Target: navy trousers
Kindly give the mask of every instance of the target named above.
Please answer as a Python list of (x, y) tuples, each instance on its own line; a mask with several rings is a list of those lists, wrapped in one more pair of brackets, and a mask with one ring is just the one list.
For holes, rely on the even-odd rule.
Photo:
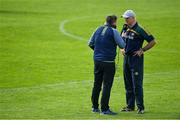
[(140, 56), (125, 55), (124, 60), (123, 70), (124, 72), (124, 80), (126, 92), (126, 99), (127, 107), (130, 108), (134, 109), (135, 107), (135, 102), (136, 100), (137, 107), (140, 109), (144, 109), (143, 92), (143, 77), (144, 61), (144, 56), (138, 57)]
[(111, 89), (113, 83), (115, 72), (115, 63), (113, 62), (111, 63), (98, 61), (94, 61), (94, 83), (92, 93), (91, 99), (92, 103), (92, 107), (96, 109), (97, 109), (99, 105), (98, 102), (101, 89), (102, 85), (103, 85), (102, 95), (101, 100), (101, 110), (104, 111), (108, 110), (109, 108), (109, 101), (110, 97)]

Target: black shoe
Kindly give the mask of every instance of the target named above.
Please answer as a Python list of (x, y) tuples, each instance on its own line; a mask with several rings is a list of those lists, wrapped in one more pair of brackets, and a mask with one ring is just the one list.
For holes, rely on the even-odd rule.
[(126, 107), (122, 108), (121, 112), (129, 112), (134, 111), (134, 108), (133, 108)]
[(107, 111), (103, 111), (102, 110), (101, 115), (117, 115), (117, 113), (116, 112), (112, 112), (109, 108)]
[(138, 109), (137, 112), (137, 114), (144, 114), (144, 109)]
[(98, 109), (92, 108), (92, 112), (95, 113), (100, 113), (100, 110), (97, 108)]

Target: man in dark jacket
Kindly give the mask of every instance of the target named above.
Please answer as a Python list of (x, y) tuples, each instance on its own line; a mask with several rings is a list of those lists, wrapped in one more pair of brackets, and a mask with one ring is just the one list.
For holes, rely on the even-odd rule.
[[(132, 111), (134, 111), (135, 107), (135, 100), (138, 108), (137, 113), (139, 114), (143, 114), (144, 112), (145, 106), (144, 108), (143, 89), (143, 81), (144, 61), (144, 53), (148, 50), (152, 48), (155, 44), (156, 43), (155, 40), (154, 36), (148, 32), (138, 24), (135, 17), (135, 13), (131, 10), (128, 10), (121, 16), (125, 19), (126, 23), (123, 27), (121, 36), (122, 36), (126, 44), (125, 48), (125, 52), (123, 49), (122, 51), (124, 55), (124, 69), (123, 67), (124, 75), (124, 80), (126, 92), (126, 100), (127, 106), (122, 109), (121, 111), (127, 112)], [(147, 42), (147, 43), (143, 48), (143, 43), (145, 39)]]
[(99, 106), (98, 102), (99, 96), (101, 89), (102, 84), (103, 84), (103, 88), (101, 102), (101, 114), (104, 115), (116, 115), (117, 113), (111, 111), (109, 107), (109, 103), (111, 88), (113, 83), (115, 72), (115, 64), (116, 50), (117, 46), (122, 49), (125, 47), (125, 44), (123, 40), (120, 36), (118, 31), (116, 29), (116, 25), (117, 17), (114, 15), (110, 16), (107, 16), (106, 20), (106, 24), (97, 28), (97, 29), (93, 34), (89, 41), (89, 47), (93, 49), (94, 51), (94, 85), (93, 87), (91, 101), (92, 99), (92, 112), (100, 112), (99, 108), (97, 107)]

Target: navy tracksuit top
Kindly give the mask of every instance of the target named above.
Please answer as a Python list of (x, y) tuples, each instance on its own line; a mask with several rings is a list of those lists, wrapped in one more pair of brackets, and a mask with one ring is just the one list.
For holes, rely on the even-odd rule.
[(89, 41), (89, 45), (94, 51), (94, 60), (97, 61), (114, 61), (116, 56), (116, 51), (117, 45), (121, 48), (123, 49), (125, 46), (125, 44), (118, 31), (117, 30), (113, 28), (108, 25), (103, 25), (105, 26), (100, 26), (92, 35), (92, 36)]

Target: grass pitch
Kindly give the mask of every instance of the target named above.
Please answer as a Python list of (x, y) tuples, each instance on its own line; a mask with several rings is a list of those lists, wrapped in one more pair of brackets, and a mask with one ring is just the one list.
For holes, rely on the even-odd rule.
[[(139, 119), (150, 119), (154, 118), (165, 119), (180, 119), (180, 46), (180, 25), (179, 21), (180, 17), (180, 0), (174, 0), (173, 1), (167, 0), (107, 0), (53, 0), (0, 0), (0, 118), (5, 118), (9, 119), (14, 118), (18, 119), (23, 118), (41, 118), (86, 119), (120, 119), (124, 118)], [(112, 110), (119, 112), (118, 116), (101, 116), (98, 114), (92, 114), (90, 98), (93, 81), (93, 65), (92, 52), (87, 46), (88, 39), (96, 27), (103, 24), (105, 16), (111, 14), (121, 15), (127, 9), (132, 9), (136, 12), (139, 23), (150, 31), (155, 37), (158, 43), (153, 49), (145, 53), (145, 68), (144, 89), (146, 113), (143, 115), (137, 115), (136, 112), (128, 113), (122, 113), (118, 111), (125, 106), (125, 93), (122, 75), (122, 55), (120, 59), (119, 69), (117, 74), (120, 74), (120, 80), (115, 79), (111, 96), (110, 105)], [(118, 22), (119, 31), (124, 21), (120, 18)]]

